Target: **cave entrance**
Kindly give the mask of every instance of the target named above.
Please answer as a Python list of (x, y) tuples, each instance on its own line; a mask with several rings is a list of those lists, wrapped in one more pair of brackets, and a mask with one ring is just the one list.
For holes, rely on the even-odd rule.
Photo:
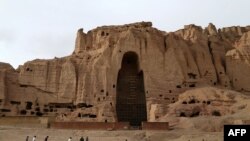
[(139, 71), (139, 63), (137, 54), (133, 52), (128, 52), (124, 54), (122, 61), (122, 66), (118, 73), (117, 86), (116, 90), (117, 94), (116, 100), (116, 110), (118, 122), (129, 122), (131, 126), (141, 126), (141, 122), (143, 121), (147, 121), (146, 100), (145, 95), (144, 84), (143, 75), (143, 71)]

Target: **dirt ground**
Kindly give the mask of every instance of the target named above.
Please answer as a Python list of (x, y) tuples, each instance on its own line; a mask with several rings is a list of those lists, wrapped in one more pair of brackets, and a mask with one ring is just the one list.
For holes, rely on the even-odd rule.
[(36, 135), (37, 137), (37, 141), (44, 141), (45, 136), (49, 136), (49, 141), (66, 141), (70, 136), (74, 139), (71, 141), (78, 141), (82, 135), (85, 139), (87, 135), (90, 141), (146, 141), (219, 141), (223, 140), (223, 136), (222, 132), (207, 132), (191, 131), (187, 130), (179, 129), (164, 131), (145, 131), (141, 130), (117, 131), (98, 131), (74, 130), (56, 129), (34, 128), (27, 128), (8, 126), (0, 126), (0, 141), (25, 141), (26, 137), (29, 136), (29, 141), (31, 141), (33, 136)]

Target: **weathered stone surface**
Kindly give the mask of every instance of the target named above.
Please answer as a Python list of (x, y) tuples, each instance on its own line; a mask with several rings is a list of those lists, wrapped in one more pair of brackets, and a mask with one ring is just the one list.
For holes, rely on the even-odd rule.
[(76, 72), (74, 64), (69, 60), (62, 64), (61, 72), (60, 73), (59, 86), (58, 95), (60, 98), (64, 98), (69, 99), (69, 102), (73, 102), (71, 101), (75, 98), (76, 88)]
[(178, 101), (174, 103), (169, 105), (168, 112), (165, 116), (160, 117), (157, 121), (159, 122), (163, 121), (165, 122), (169, 122), (171, 126), (173, 126), (176, 128), (182, 128), (190, 130), (190, 129), (195, 130), (201, 130), (207, 132), (222, 132), (223, 130), (224, 124), (242, 124), (249, 119), (250, 114), (249, 113), (250, 107), (249, 103), (250, 101), (250, 97), (241, 93), (231, 90), (212, 87), (201, 87), (203, 88), (198, 88), (187, 91), (179, 95)]
[[(250, 27), (232, 27), (217, 29), (213, 24), (209, 24), (207, 28), (203, 29), (195, 25), (188, 25), (178, 31), (167, 33), (159, 30), (153, 27), (151, 22), (141, 22), (139, 23), (130, 24), (119, 26), (102, 26), (84, 33), (83, 29), (78, 29), (75, 45), (75, 49), (72, 55), (62, 58), (57, 58), (49, 60), (34, 60), (26, 63), (15, 70), (8, 66), (0, 64), (0, 96), (2, 109), (10, 109), (12, 112), (1, 112), (5, 115), (14, 115), (18, 114), (29, 115), (41, 115), (39, 114), (52, 115), (59, 114), (58, 119), (63, 120), (98, 121), (110, 122), (118, 120), (118, 114), (116, 110), (118, 93), (118, 89), (129, 88), (128, 95), (123, 101), (133, 98), (134, 87), (140, 87), (139, 91), (145, 95), (147, 120), (154, 121), (168, 113), (168, 105), (177, 101), (179, 95), (187, 90), (202, 87), (216, 87), (241, 91), (248, 95), (250, 88), (249, 65)], [(138, 75), (140, 75), (140, 84), (126, 87), (118, 85), (119, 75), (122, 67), (131, 61), (135, 64)], [(136, 97), (134, 104), (139, 108), (143, 102), (141, 98)], [(129, 78), (122, 78), (121, 82), (126, 85), (128, 81), (138, 81), (139, 77), (132, 80)], [(123, 64), (124, 55), (136, 56), (129, 59)], [(26, 114), (20, 112), (25, 110)], [(128, 66), (128, 73), (131, 71)], [(26, 103), (33, 103), (31, 106)]]
[(0, 101), (1, 99), (0, 103), (0, 107), (1, 105), (4, 100), (5, 99), (6, 99), (7, 90), (6, 81), (6, 75), (8, 71), (12, 71), (14, 70), (12, 66), (9, 64), (0, 62)]
[(228, 51), (226, 55), (226, 63), (228, 70), (228, 75), (235, 90), (249, 92), (250, 90), (249, 79), (250, 81), (250, 76), (248, 75), (250, 71), (250, 31), (244, 33), (240, 39), (236, 44), (236, 45), (235, 49)]
[(235, 112), (233, 108), (232, 108), (235, 103), (242, 101), (245, 97), (241, 96), (234, 91), (225, 90), (211, 87), (205, 87), (203, 88), (199, 88), (192, 90), (187, 91), (179, 96), (178, 102), (175, 103), (170, 105), (170, 110), (169, 108), (168, 116), (172, 114), (177, 117), (188, 117), (207, 116), (207, 115), (214, 116), (221, 116), (234, 113)]

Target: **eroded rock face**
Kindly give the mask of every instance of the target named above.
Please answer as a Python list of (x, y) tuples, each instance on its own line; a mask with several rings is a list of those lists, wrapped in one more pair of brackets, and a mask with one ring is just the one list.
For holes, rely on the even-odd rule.
[(250, 76), (248, 75), (250, 71), (250, 55), (249, 57), (250, 51), (250, 31), (249, 31), (245, 33), (244, 32), (240, 39), (235, 43), (236, 45), (235, 49), (228, 51), (226, 55), (226, 65), (228, 69), (228, 75), (230, 78), (232, 85), (235, 90), (249, 92), (250, 90), (250, 85), (248, 84), (249, 82)]
[(200, 130), (208, 132), (222, 132), (223, 130), (224, 124), (244, 124), (248, 120), (250, 115), (248, 111), (250, 110), (250, 97), (241, 93), (231, 90), (212, 87), (203, 87), (189, 90), (179, 95), (178, 101), (169, 105), (168, 111), (166, 115), (160, 117), (157, 121), (159, 122), (163, 121), (165, 122), (169, 122), (172, 127), (176, 128), (191, 129)]
[[(117, 104), (117, 99), (118, 91), (126, 91), (119, 88), (127, 88), (128, 97), (123, 97), (126, 104), (134, 104), (134, 107), (139, 107), (146, 103), (146, 112), (138, 115), (146, 114), (147, 121), (155, 121), (168, 112), (168, 105), (177, 101), (179, 94), (187, 90), (199, 87), (213, 86), (227, 89), (231, 89), (248, 93), (249, 89), (250, 77), (248, 77), (249, 67), (249, 53), (248, 48), (250, 40), (249, 37), (250, 27), (230, 27), (217, 30), (215, 26), (211, 24), (205, 29), (194, 25), (187, 25), (182, 29), (175, 32), (167, 33), (152, 27), (152, 23), (148, 22), (142, 22), (118, 26), (103, 26), (84, 33), (82, 29), (78, 29), (75, 49), (72, 55), (62, 58), (57, 58), (49, 60), (36, 60), (30, 61), (21, 66), (16, 70), (7, 65), (0, 64), (0, 95), (2, 115), (54, 115), (59, 112), (58, 118), (62, 120), (101, 121), (105, 122), (118, 121), (117, 115), (123, 115), (116, 110)], [(127, 70), (128, 78), (121, 77), (121, 81), (118, 76), (123, 65), (127, 66), (130, 62), (135, 63), (137, 72), (141, 77), (131, 76), (130, 69)], [(124, 55), (133, 53), (137, 59), (130, 58), (123, 64)], [(146, 102), (143, 102), (136, 94), (138, 89), (141, 93), (145, 95)], [(124, 115), (134, 115), (133, 110), (123, 109), (128, 112), (131, 112)], [(120, 86), (125, 84), (127, 87)]]
[(202, 88), (199, 88), (192, 90), (187, 91), (180, 95), (177, 103), (171, 104), (169, 110), (168, 114), (171, 115), (178, 117), (189, 117), (208, 116), (206, 115), (213, 116), (221, 116), (231, 114), (236, 112), (234, 108), (232, 108), (235, 103), (239, 103), (245, 98), (242, 96), (238, 96), (241, 94), (238, 94), (234, 91), (225, 90), (211, 87), (206, 87)]

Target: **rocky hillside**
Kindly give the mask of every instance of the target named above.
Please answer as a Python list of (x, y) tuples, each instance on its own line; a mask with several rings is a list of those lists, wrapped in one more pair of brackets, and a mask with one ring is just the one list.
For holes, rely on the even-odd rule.
[[(4, 63), (0, 63), (0, 112), (2, 116), (23, 115), (35, 115), (39, 116), (44, 115), (48, 115), (63, 114), (62, 119), (67, 119), (67, 115), (71, 120), (94, 121), (117, 121), (116, 104), (118, 88), (123, 87), (118, 84), (119, 77), (118, 76), (123, 64), (123, 57), (128, 53), (132, 53), (136, 55), (137, 70), (143, 75), (143, 87), (141, 92), (145, 94), (147, 117), (147, 121), (155, 121), (168, 113), (168, 105), (177, 101), (179, 95), (187, 90), (203, 87), (214, 87), (233, 90), (246, 94), (250, 94), (250, 63), (250, 26), (244, 27), (235, 26), (218, 29), (211, 23), (204, 30), (200, 26), (192, 25), (183, 26), (184, 28), (174, 32), (167, 32), (161, 31), (153, 27), (151, 22), (142, 22), (117, 26), (102, 26), (84, 33), (83, 29), (78, 29), (76, 38), (75, 49), (72, 54), (66, 57), (47, 60), (41, 60), (39, 59), (27, 62), (15, 70), (8, 64)], [(200, 103), (204, 102), (208, 103), (205, 95), (203, 99), (198, 99)], [(192, 116), (192, 113), (183, 113), (187, 116)], [(212, 115), (213, 112), (203, 113)], [(224, 114), (223, 111), (217, 114)], [(181, 101), (188, 103), (191, 101)], [(158, 111), (157, 115), (154, 111)]]

